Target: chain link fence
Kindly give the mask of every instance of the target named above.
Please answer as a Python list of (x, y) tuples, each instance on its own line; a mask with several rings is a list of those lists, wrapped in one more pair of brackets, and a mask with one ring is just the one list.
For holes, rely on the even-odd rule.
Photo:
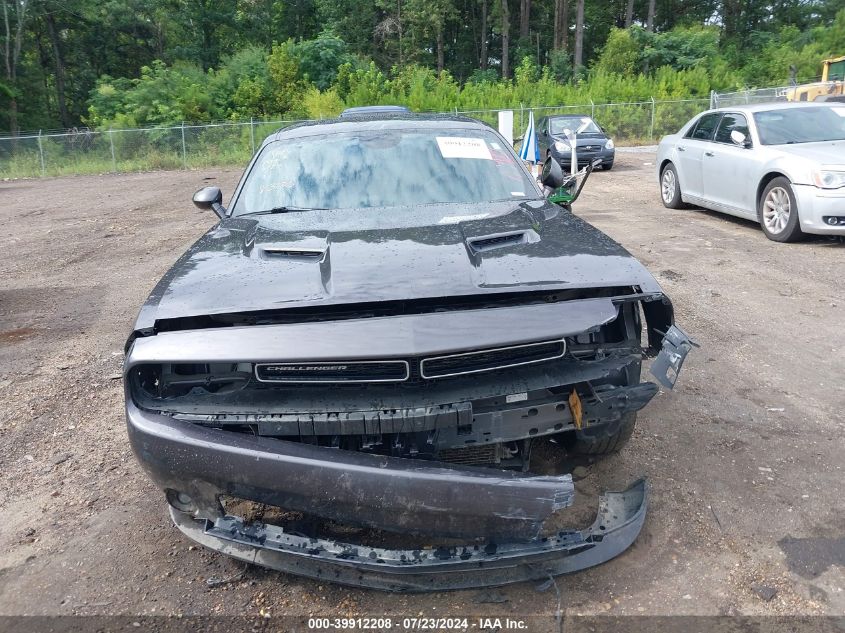
[(265, 137), (294, 121), (254, 121), (132, 129), (96, 130), (85, 128), (56, 133), (19, 135), (15, 137), (0, 137), (0, 178), (5, 178), (167, 170), (245, 164)]
[(740, 91), (720, 93), (715, 92), (711, 92), (710, 108), (729, 107), (743, 105), (762, 103), (785, 102), (790, 91), (795, 89), (795, 86), (780, 86), (767, 88), (749, 89)]
[[(252, 120), (241, 122), (228, 122), (133, 129), (93, 130), (85, 128), (55, 133), (24, 134), (13, 137), (0, 137), (0, 178), (9, 178), (185, 169), (219, 166), (243, 166), (269, 134), (298, 121), (275, 120), (269, 121)], [(529, 112), (533, 112), (536, 123), (541, 117), (559, 114), (583, 114), (592, 116), (621, 145), (651, 144), (666, 134), (674, 133), (688, 120), (709, 106), (709, 99), (673, 100), (650, 100), (641, 102), (570, 105), (514, 108), (514, 138), (522, 137), (528, 122)], [(497, 127), (499, 109), (451, 112), (479, 119)]]
[[(595, 119), (608, 133), (614, 140), (617, 145), (630, 145), (653, 144), (663, 136), (676, 132), (691, 118), (709, 107), (709, 98), (680, 100), (659, 100), (651, 99), (647, 101), (616, 103), (590, 103), (578, 105), (539, 106), (512, 108), (514, 112), (514, 138), (519, 138), (524, 134), (529, 118), (529, 113), (533, 112), (536, 124), (542, 117), (557, 115), (587, 115)], [(494, 127), (498, 126), (498, 114), (502, 109), (454, 111), (454, 113), (469, 116), (486, 122)]]

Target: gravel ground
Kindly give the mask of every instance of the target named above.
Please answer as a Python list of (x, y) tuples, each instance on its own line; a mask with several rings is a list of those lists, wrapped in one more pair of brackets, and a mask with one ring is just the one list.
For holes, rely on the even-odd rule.
[[(623, 244), (649, 267), (675, 302), (678, 321), (702, 346), (690, 355), (676, 391), (659, 394), (643, 412), (630, 445), (621, 453), (589, 467), (577, 487), (582, 496), (620, 488), (642, 475), (651, 479), (652, 501), (644, 530), (632, 549), (605, 565), (556, 580), (563, 611), (568, 614), (845, 615), (845, 505), (842, 500), (845, 422), (844, 243), (821, 238), (789, 246), (769, 242), (754, 224), (699, 210), (671, 211), (660, 206), (650, 153), (620, 153), (613, 172), (594, 174), (575, 211)], [(243, 565), (191, 545), (168, 522), (163, 495), (148, 481), (129, 451), (124, 425), (120, 376), (123, 344), (145, 295), (184, 249), (214, 223), (214, 215), (196, 210), (189, 201), (193, 190), (213, 182), (230, 193), (240, 173), (228, 169), (0, 182), (0, 271), (0, 535), (0, 615), (141, 614), (452, 615), (555, 614), (559, 595), (525, 583), (495, 590), (401, 596), (332, 586)], [(210, 588), (209, 578), (233, 580)]]

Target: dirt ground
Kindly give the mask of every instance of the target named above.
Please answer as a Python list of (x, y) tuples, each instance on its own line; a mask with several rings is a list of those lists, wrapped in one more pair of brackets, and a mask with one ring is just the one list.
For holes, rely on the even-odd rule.
[[(620, 153), (613, 172), (595, 173), (575, 211), (624, 245), (648, 266), (675, 302), (678, 323), (702, 345), (690, 355), (674, 393), (660, 393), (643, 412), (631, 443), (622, 453), (591, 466), (576, 486), (583, 496), (621, 488), (642, 475), (650, 478), (651, 504), (645, 528), (632, 549), (603, 566), (557, 580), (562, 609), (568, 614), (845, 614), (845, 381), (845, 244), (824, 238), (787, 246), (768, 241), (755, 224), (700, 210), (667, 211), (659, 202), (652, 152)], [(193, 546), (168, 521), (164, 497), (145, 476), (129, 450), (124, 424), (120, 375), (123, 345), (138, 308), (153, 285), (188, 245), (216, 221), (213, 214), (196, 210), (189, 200), (194, 189), (213, 182), (230, 193), (240, 173), (229, 169), (0, 182), (0, 516), (0, 615), (53, 614), (446, 615), (555, 614), (559, 594), (526, 583), (494, 590), (403, 596), (333, 586), (244, 565)], [(232, 580), (209, 587), (213, 579)]]

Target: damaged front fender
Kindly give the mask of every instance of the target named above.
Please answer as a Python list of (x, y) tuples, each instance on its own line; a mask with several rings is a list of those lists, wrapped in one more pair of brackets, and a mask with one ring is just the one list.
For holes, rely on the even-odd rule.
[(696, 343), (679, 327), (672, 325), (664, 336), (661, 350), (651, 365), (650, 372), (665, 388), (672, 390), (680, 373), (681, 368), (686, 357), (693, 347), (697, 347)]

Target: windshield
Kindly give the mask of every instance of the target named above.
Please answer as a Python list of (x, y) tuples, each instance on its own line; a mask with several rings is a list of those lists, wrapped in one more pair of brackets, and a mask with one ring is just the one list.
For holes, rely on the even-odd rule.
[(845, 140), (845, 107), (799, 107), (757, 112), (754, 117), (762, 145), (772, 145)]
[(588, 117), (566, 117), (562, 118), (556, 118), (550, 119), (550, 133), (554, 135), (559, 135), (564, 134), (565, 129), (569, 129), (577, 134), (602, 134), (602, 131), (592, 119)]
[(248, 176), (234, 206), (233, 215), (242, 215), (282, 207), (335, 209), (344, 208), (392, 207), (442, 203), (466, 203), (535, 198), (539, 196), (526, 171), (515, 156), (494, 133), (480, 129), (443, 130), (413, 128), (401, 129), (366, 130), (319, 135), (275, 141), (265, 146)]

